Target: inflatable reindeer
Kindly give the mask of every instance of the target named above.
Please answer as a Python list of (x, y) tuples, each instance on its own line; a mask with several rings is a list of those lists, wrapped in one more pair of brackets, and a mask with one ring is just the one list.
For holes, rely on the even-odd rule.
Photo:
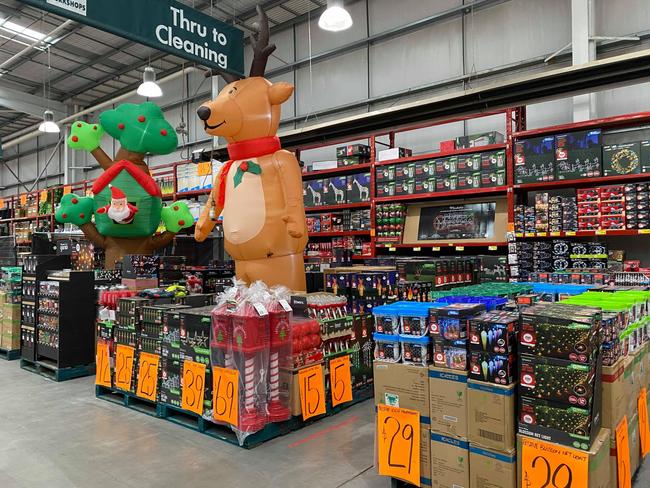
[(294, 88), (286, 82), (271, 83), (263, 77), (267, 59), (276, 47), (269, 42), (268, 18), (258, 5), (259, 22), (257, 31), (253, 36), (254, 57), (249, 78), (238, 79), (227, 73), (220, 73), (228, 83), (215, 99), (200, 106), (197, 112), (208, 135), (226, 137), (230, 160), (224, 165), (215, 180), (211, 194), (195, 229), (195, 239), (202, 242), (213, 229), (219, 216), (223, 216), (225, 248), (235, 261), (237, 277), (249, 283), (260, 279), (268, 285), (282, 284), (295, 291), (306, 291), (303, 255), (307, 237), (300, 168), (294, 154), (281, 148), (279, 139), (276, 135), (280, 119), (280, 105), (290, 97)]

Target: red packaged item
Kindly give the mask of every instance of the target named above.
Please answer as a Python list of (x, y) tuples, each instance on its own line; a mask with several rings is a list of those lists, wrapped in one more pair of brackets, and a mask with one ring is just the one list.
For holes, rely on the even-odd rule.
[(598, 188), (589, 188), (585, 189), (577, 189), (577, 198), (578, 202), (596, 201), (597, 202), (599, 198), (599, 192)]
[(612, 185), (610, 186), (600, 187), (600, 201), (624, 201), (625, 190), (624, 186), (618, 185)]

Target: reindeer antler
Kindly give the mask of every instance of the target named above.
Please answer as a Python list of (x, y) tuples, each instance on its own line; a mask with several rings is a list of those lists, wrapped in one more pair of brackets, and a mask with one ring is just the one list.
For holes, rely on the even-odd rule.
[(262, 7), (258, 4), (256, 8), (258, 15), (258, 20), (254, 25), (255, 30), (252, 34), (253, 44), (254, 58), (252, 62), (249, 76), (253, 77), (258, 76), (264, 76), (267, 61), (270, 55), (274, 52), (276, 48), (275, 44), (269, 44), (269, 40), (270, 34), (268, 18)]

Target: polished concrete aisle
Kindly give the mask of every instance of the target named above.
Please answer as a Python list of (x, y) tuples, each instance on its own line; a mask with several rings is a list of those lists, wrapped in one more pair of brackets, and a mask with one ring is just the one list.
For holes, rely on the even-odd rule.
[[(168, 422), (139, 413), (94, 397), (94, 377), (56, 383), (20, 369), (17, 361), (10, 362), (0, 361), (0, 488), (111, 488), (115, 487), (146, 488), (218, 487), (257, 488), (306, 487), (389, 488), (389, 480), (376, 476), (373, 466), (373, 404), (367, 401), (309, 427), (272, 441), (249, 451), (243, 450)], [(650, 461), (646, 463), (635, 484), (639, 488), (650, 487)]]

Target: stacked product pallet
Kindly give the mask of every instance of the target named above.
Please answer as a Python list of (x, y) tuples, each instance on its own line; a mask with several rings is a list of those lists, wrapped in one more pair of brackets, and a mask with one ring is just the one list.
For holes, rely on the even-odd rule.
[(4, 267), (1, 269), (0, 286), (0, 353), (0, 357), (7, 359), (18, 359), (20, 352), (20, 321), (22, 294), (22, 268), (18, 267)]

